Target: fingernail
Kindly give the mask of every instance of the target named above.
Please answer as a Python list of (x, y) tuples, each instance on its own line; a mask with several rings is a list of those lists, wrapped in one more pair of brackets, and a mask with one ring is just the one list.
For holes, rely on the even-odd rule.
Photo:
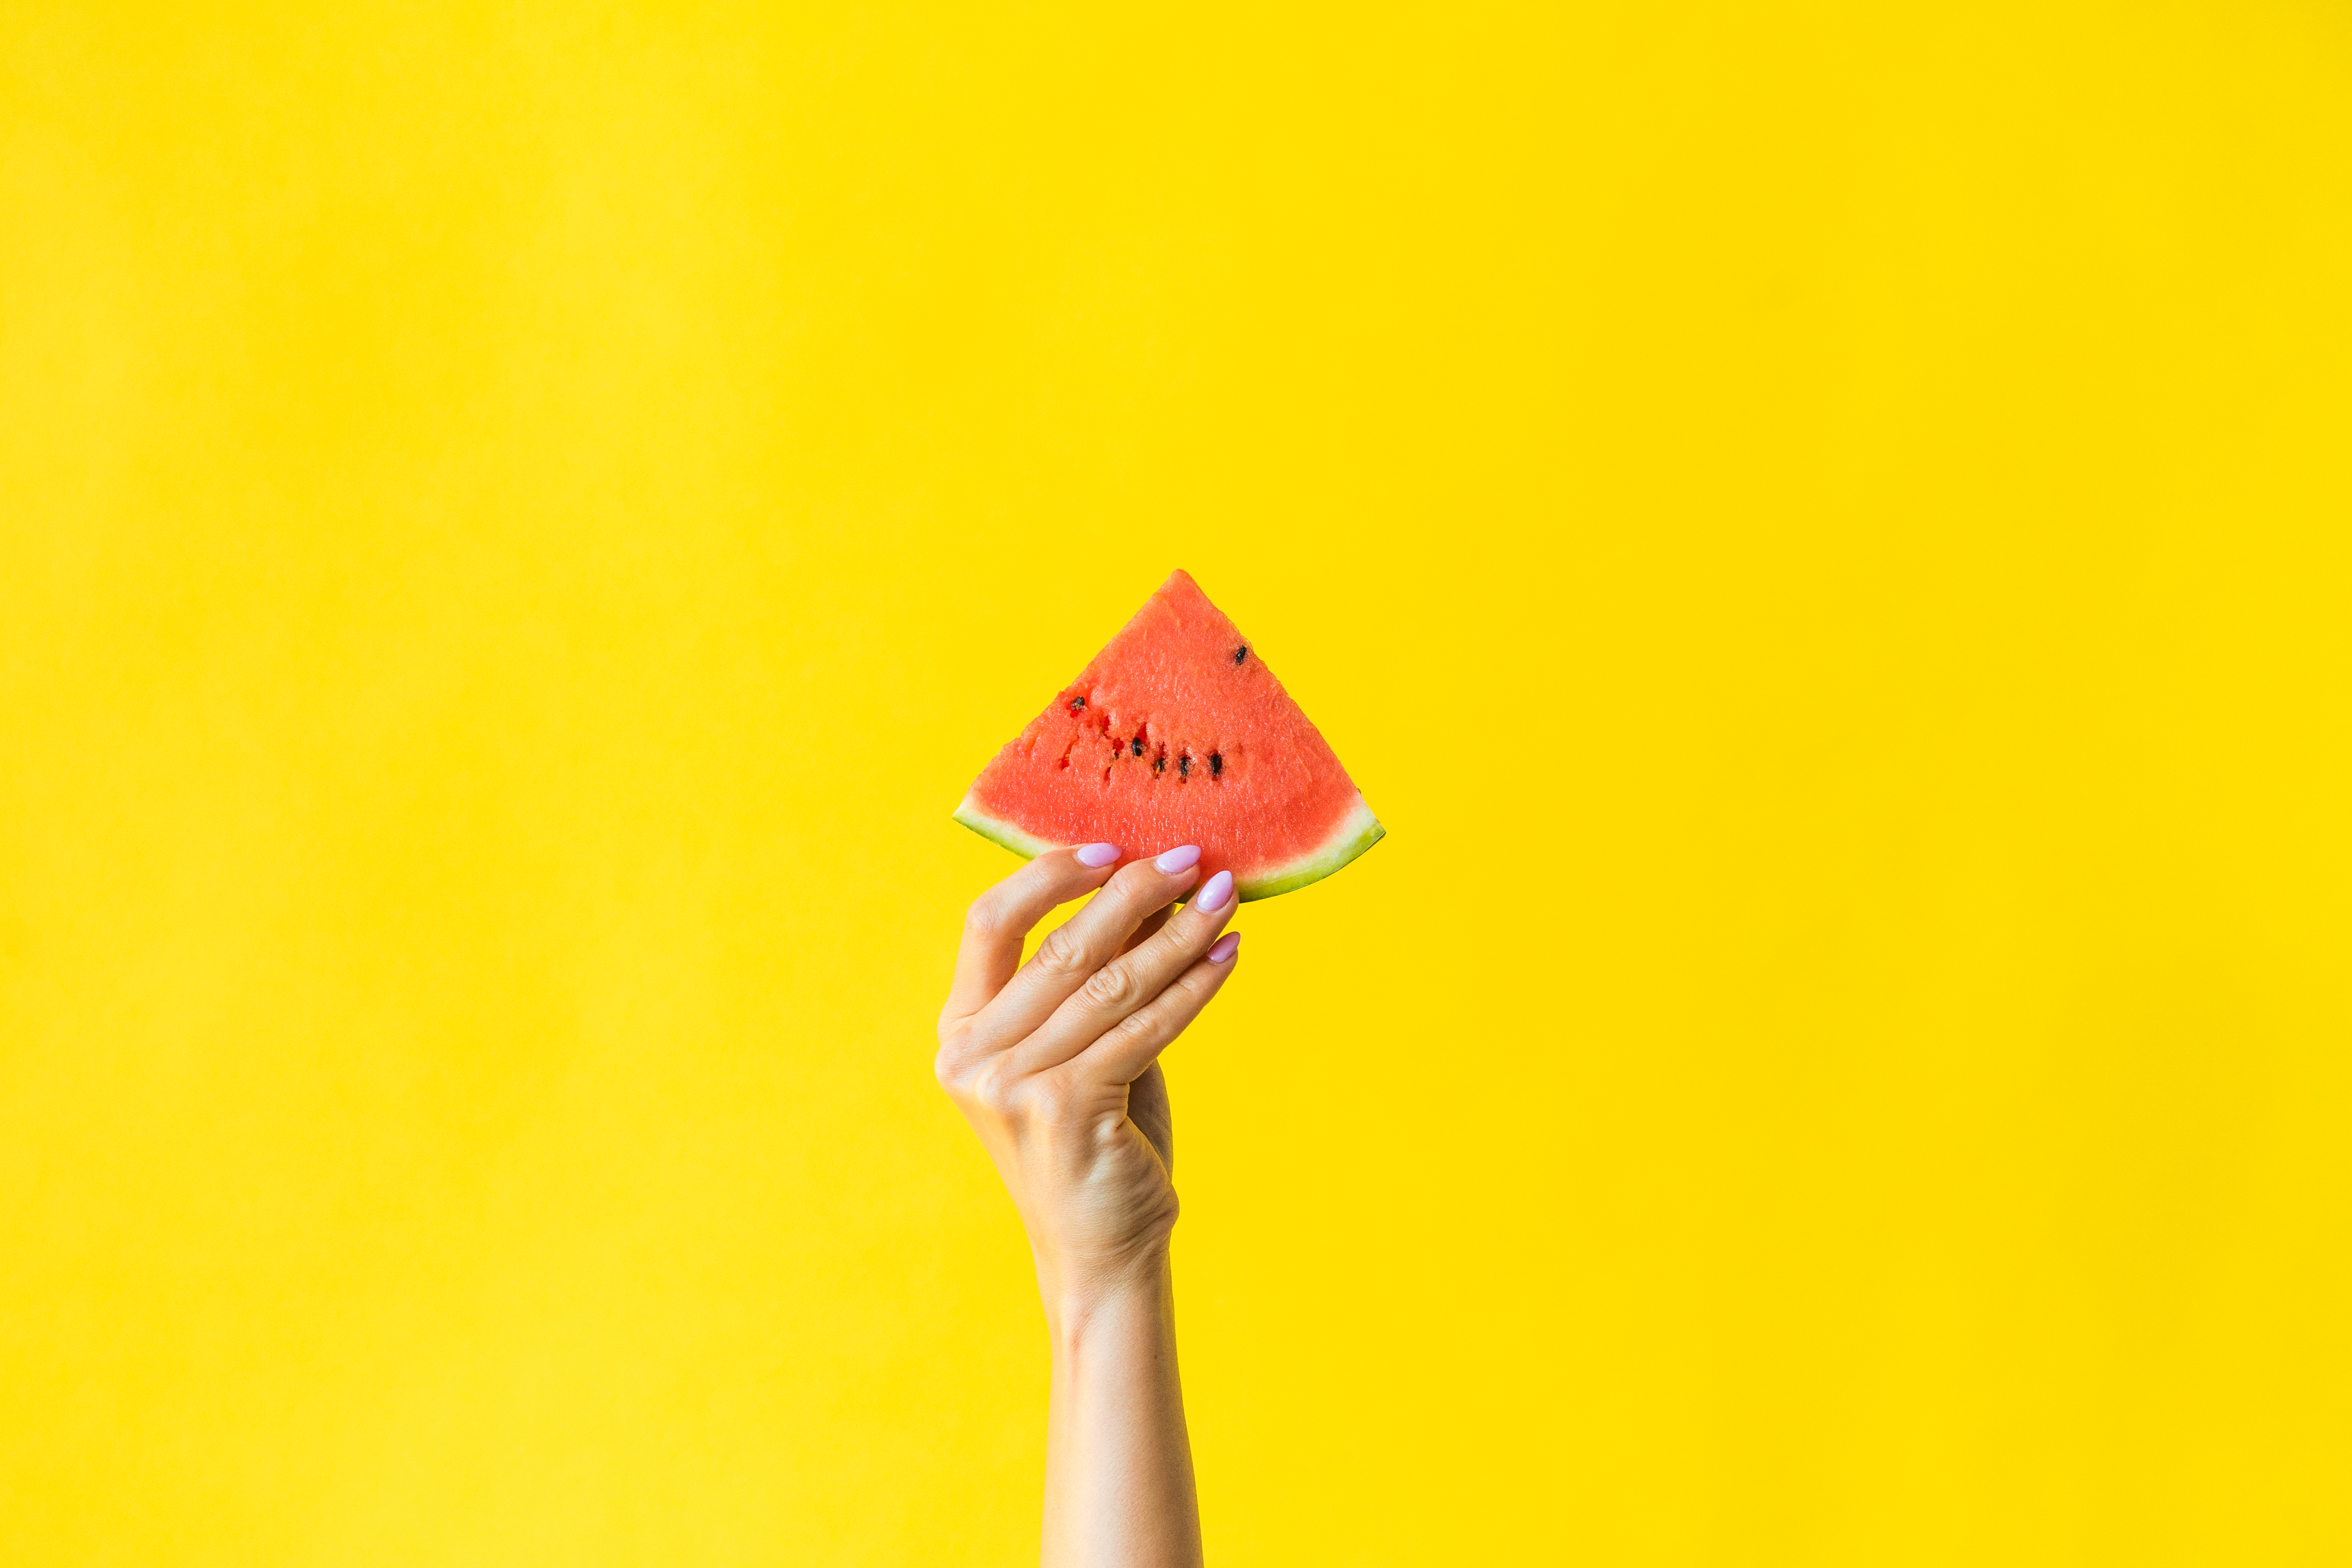
[(1196, 846), (1182, 846), (1167, 851), (1157, 857), (1154, 863), (1157, 869), (1164, 873), (1178, 873), (1190, 868), (1200, 860), (1202, 850)]
[(1195, 896), (1195, 908), (1202, 913), (1214, 913), (1225, 905), (1233, 892), (1233, 879), (1230, 871), (1221, 870), (1209, 879)]
[(1119, 852), (1117, 846), (1109, 843), (1095, 843), (1081, 847), (1075, 851), (1074, 858), (1080, 865), (1091, 868), (1098, 868), (1117, 859)]
[(1212, 948), (1206, 955), (1210, 963), (1223, 964), (1231, 962), (1237, 952), (1241, 938), (1240, 931), (1228, 931)]

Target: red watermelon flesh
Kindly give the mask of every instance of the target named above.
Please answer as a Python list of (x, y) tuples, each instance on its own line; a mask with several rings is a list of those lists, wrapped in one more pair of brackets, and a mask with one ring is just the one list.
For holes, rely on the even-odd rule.
[(1322, 736), (1266, 667), (1254, 646), (1181, 569), (1163, 584), (1128, 625), (982, 772), (954, 815), (957, 821), (1026, 857), (1060, 846), (1109, 841), (1132, 858), (1188, 843), (1202, 847), (1203, 874), (1229, 868), (1244, 900), (1269, 897), (1319, 880), (1362, 854), (1385, 833)]

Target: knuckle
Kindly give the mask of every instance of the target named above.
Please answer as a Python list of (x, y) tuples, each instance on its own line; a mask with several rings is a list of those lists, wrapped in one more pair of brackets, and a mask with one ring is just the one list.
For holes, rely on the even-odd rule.
[(1058, 976), (1071, 977), (1087, 973), (1091, 965), (1083, 943), (1064, 924), (1048, 934), (1037, 950), (1036, 962), (1041, 970)]
[(1009, 1117), (1019, 1109), (1019, 1085), (1002, 1071), (990, 1067), (975, 1074), (969, 1087), (970, 1098), (978, 1105), (997, 1115)]
[(1106, 1011), (1124, 1011), (1132, 1007), (1139, 998), (1140, 983), (1132, 967), (1124, 963), (1114, 963), (1098, 970), (1087, 981), (1083, 994), (1088, 1005)]
[(968, 935), (985, 938), (996, 934), (1002, 923), (1001, 904), (992, 894), (983, 894), (970, 905), (965, 914), (964, 929)]
[(1150, 1012), (1139, 1012), (1123, 1019), (1108, 1034), (1114, 1045), (1130, 1047), (1143, 1047), (1154, 1043), (1161, 1029), (1162, 1020)]
[(934, 1058), (934, 1074), (941, 1087), (959, 1099), (967, 1098), (982, 1058), (970, 1048), (968, 1037), (962, 1029), (942, 1030), (941, 1045)]

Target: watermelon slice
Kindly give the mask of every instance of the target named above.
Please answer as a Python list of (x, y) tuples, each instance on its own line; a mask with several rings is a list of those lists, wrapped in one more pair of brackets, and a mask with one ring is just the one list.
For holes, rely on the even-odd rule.
[(1202, 847), (1203, 870), (1232, 870), (1243, 900), (1271, 897), (1322, 879), (1361, 855), (1385, 833), (1326, 742), (1230, 620), (1181, 569), (1160, 586), (1128, 625), (976, 780), (954, 815), (956, 820), (1024, 857), (1061, 846), (1110, 841), (1131, 858), (1189, 843)]

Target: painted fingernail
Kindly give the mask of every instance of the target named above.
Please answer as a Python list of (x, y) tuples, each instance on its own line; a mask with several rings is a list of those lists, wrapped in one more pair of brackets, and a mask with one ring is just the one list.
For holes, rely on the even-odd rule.
[(1241, 938), (1240, 931), (1228, 931), (1212, 947), (1207, 955), (1208, 961), (1213, 963), (1222, 964), (1231, 962), (1237, 952)]
[(1195, 896), (1195, 907), (1201, 913), (1214, 913), (1225, 906), (1233, 892), (1233, 879), (1230, 871), (1221, 870), (1207, 880)]
[(1178, 873), (1190, 868), (1200, 860), (1202, 851), (1198, 847), (1188, 845), (1171, 849), (1157, 857), (1154, 862), (1156, 868), (1164, 873)]
[(1078, 847), (1074, 853), (1074, 858), (1080, 865), (1091, 868), (1098, 868), (1117, 859), (1119, 852), (1118, 846), (1108, 843), (1094, 843)]

